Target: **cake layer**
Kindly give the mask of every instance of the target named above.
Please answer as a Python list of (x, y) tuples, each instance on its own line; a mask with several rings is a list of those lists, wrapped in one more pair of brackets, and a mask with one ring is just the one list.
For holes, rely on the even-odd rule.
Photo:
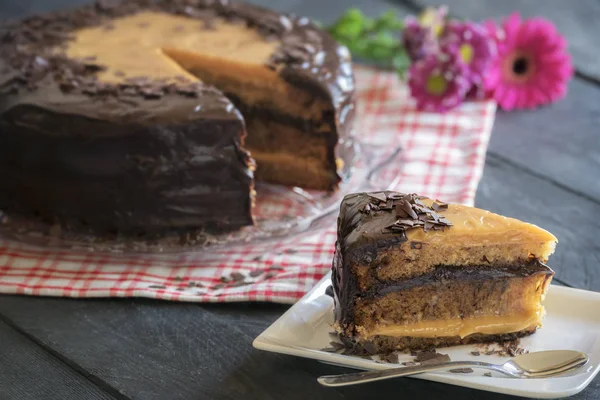
[(340, 147), (336, 155), (334, 151), (336, 141), (335, 128), (324, 125), (320, 128), (309, 121), (294, 118), (256, 107), (249, 107), (239, 103), (237, 97), (229, 96), (244, 116), (249, 134), (246, 144), (258, 166), (255, 175), (258, 180), (284, 184), (290, 186), (299, 186), (314, 189), (327, 190), (331, 188), (331, 182), (337, 178), (337, 171), (342, 169), (337, 166), (337, 161), (350, 158), (344, 153), (344, 148)]
[[(341, 205), (338, 238), (347, 268), (351, 269), (361, 290), (365, 290), (379, 282), (385, 282), (422, 275), (439, 265), (460, 267), (474, 265), (487, 269), (499, 265), (523, 265), (533, 258), (545, 261), (554, 251), (556, 239), (552, 234), (534, 225), (476, 208), (451, 204), (435, 213), (450, 224), (451, 229), (409, 229), (405, 231), (393, 231), (388, 228), (398, 220), (395, 203), (388, 209), (364, 213), (365, 208), (381, 201), (365, 193), (347, 195)], [(435, 201), (422, 197), (419, 202), (429, 209)], [(382, 191), (379, 195), (385, 200), (387, 195)], [(400, 200), (389, 199), (392, 203)]]

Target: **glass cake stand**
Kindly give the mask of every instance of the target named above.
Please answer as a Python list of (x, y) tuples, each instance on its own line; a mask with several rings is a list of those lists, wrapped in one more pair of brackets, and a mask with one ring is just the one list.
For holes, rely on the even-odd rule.
[[(314, 233), (318, 229), (329, 228), (335, 225), (340, 203), (346, 193), (373, 190), (379, 190), (394, 186), (396, 182), (391, 182), (383, 176), (387, 167), (399, 163), (400, 147), (365, 144), (355, 139), (342, 144), (351, 155), (343, 174), (344, 178), (338, 190), (334, 192), (317, 191), (256, 182), (255, 224), (235, 231), (215, 235), (200, 230), (165, 234), (159, 238), (114, 236), (101, 236), (62, 230), (58, 224), (52, 225), (0, 211), (0, 240), (15, 242), (31, 247), (79, 252), (88, 252), (118, 254), (147, 253), (173, 253), (185, 251), (205, 251), (215, 248), (233, 250), (239, 246), (261, 243)], [(387, 180), (389, 185), (382, 184)]]

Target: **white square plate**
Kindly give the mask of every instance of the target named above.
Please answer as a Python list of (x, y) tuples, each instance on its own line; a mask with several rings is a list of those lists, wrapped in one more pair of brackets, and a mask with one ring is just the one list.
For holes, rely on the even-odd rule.
[[(483, 376), (484, 370), (477, 370), (469, 374), (461, 374), (445, 372), (435, 373), (427, 373), (415, 376), (416, 378), (512, 395), (540, 398), (557, 398), (573, 395), (584, 389), (593, 379), (600, 370), (600, 293), (593, 292), (551, 285), (545, 303), (547, 313), (543, 328), (531, 336), (521, 339), (521, 346), (532, 352), (536, 351), (556, 349), (570, 349), (584, 352), (589, 355), (590, 361), (586, 366), (571, 376), (544, 379), (520, 380), (498, 376), (487, 377)], [(329, 347), (331, 327), (333, 320), (333, 300), (324, 293), (330, 282), (329, 273), (308, 293), (259, 336), (254, 340), (253, 345), (257, 349), (310, 358), (333, 364), (364, 370), (386, 369), (400, 366), (396, 364), (384, 364), (358, 357), (325, 352), (320, 349)], [(485, 356), (472, 356), (471, 351), (482, 350), (474, 344), (447, 348), (438, 348), (438, 352), (448, 354), (452, 360), (470, 360), (503, 363), (508, 359), (497, 355)], [(400, 355), (400, 362), (409, 361), (413, 358), (408, 355)]]

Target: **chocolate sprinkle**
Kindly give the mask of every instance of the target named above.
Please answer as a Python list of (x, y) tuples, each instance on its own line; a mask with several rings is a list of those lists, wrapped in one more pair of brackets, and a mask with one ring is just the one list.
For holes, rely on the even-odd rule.
[(251, 277), (257, 277), (265, 273), (265, 271), (263, 270), (254, 270), (249, 273), (250, 278)]
[(399, 358), (397, 353), (390, 353), (385, 355), (381, 358), (385, 361), (389, 363), (393, 363), (397, 364), (399, 362)]
[(434, 211), (439, 212), (439, 211), (448, 209), (448, 204), (441, 202), (438, 200), (437, 200), (433, 202), (432, 207)]
[(334, 296), (333, 286), (331, 285), (330, 285), (326, 288), (325, 292), (325, 296), (326, 295), (333, 298)]
[(471, 368), (456, 368), (458, 369), (453, 369), (449, 370), (449, 372), (454, 373), (472, 373), (473, 371), (473, 369)]
[(424, 365), (429, 364), (436, 364), (451, 361), (450, 357), (446, 354), (438, 353), (434, 351), (424, 351), (416, 353), (416, 357), (414, 361)]
[(478, 351), (473, 351), (472, 350), (471, 355), (476, 356), (480, 356), (480, 352)]
[(243, 281), (245, 279), (245, 275), (242, 274), (238, 272), (232, 272), (230, 275), (231, 279), (235, 282), (239, 281)]
[(492, 377), (492, 373), (491, 372), (487, 372), (483, 374), (484, 376), (488, 377)]
[(409, 362), (404, 362), (400, 363), (404, 366), (409, 367), (420, 365), (420, 363), (412, 361), (407, 361)]
[(418, 227), (422, 227), (426, 232), (430, 230), (442, 230), (453, 225), (443, 216), (436, 213), (437, 210), (447, 209), (448, 205), (444, 203), (433, 202), (432, 207), (427, 207), (416, 194), (393, 194), (387, 195), (386, 192), (376, 192), (367, 194), (372, 201), (364, 205), (360, 211), (365, 214), (370, 214), (371, 210), (380, 211), (387, 211), (394, 210), (397, 219), (392, 225), (385, 227), (383, 231), (402, 233), (409, 229)]

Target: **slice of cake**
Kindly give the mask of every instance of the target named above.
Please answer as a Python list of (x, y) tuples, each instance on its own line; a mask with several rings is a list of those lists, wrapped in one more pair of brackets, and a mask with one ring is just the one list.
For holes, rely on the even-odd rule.
[(352, 127), (354, 83), (348, 51), (306, 18), (284, 15), (252, 5), (220, 0), (134, 0), (102, 2), (57, 13), (40, 15), (0, 25), (0, 210), (39, 216), (73, 228), (97, 231), (145, 232), (184, 228), (233, 229), (252, 223), (253, 177), (271, 182), (332, 191), (339, 182), (345, 154), (343, 144)]
[(335, 303), (335, 327), (345, 344), (358, 352), (383, 353), (398, 350), (412, 350), (471, 343), (509, 340), (533, 333), (541, 324), (544, 313), (542, 302), (554, 273), (544, 263), (554, 251), (557, 240), (552, 234), (534, 225), (479, 209), (460, 205), (448, 205), (412, 194), (389, 192), (348, 194), (342, 202), (338, 222), (338, 234), (332, 274)]

